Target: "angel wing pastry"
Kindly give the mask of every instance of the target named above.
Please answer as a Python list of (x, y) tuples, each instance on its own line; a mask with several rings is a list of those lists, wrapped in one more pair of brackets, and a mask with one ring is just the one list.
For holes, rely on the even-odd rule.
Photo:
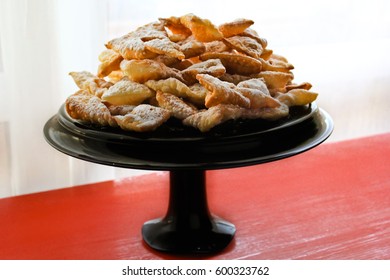
[(103, 126), (118, 126), (115, 120), (112, 116), (109, 110), (102, 102), (99, 98), (91, 94), (85, 90), (81, 90), (68, 97), (65, 103), (67, 112), (72, 118)]
[(162, 108), (146, 104), (142, 104), (134, 108), (132, 112), (127, 114), (123, 116), (117, 115), (119, 116), (113, 116), (119, 126), (124, 130), (132, 131), (141, 132), (153, 131), (162, 124), (169, 119), (170, 115), (169, 111)]
[(250, 100), (244, 96), (237, 90), (235, 85), (227, 82), (222, 81), (210, 75), (206, 74), (198, 74), (196, 77), (203, 86), (211, 92), (210, 94), (206, 96), (205, 104), (207, 108), (220, 104), (230, 104), (237, 105), (243, 107), (250, 108)]
[(194, 127), (198, 129), (202, 132), (206, 132), (210, 130), (214, 127), (228, 120), (233, 119), (237, 119), (242, 116), (243, 108), (235, 105), (227, 104), (220, 104), (218, 105), (192, 115), (183, 120), (183, 124)]

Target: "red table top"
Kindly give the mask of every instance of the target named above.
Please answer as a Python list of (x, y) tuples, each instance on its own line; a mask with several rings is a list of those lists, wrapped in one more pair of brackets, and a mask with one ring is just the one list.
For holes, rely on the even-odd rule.
[(2, 199), (0, 201), (0, 259), (222, 259), (390, 259), (390, 133), (364, 138), (322, 145), (305, 153), (280, 161), (247, 167), (223, 170), (207, 171), (207, 188), (209, 205), (211, 212), (235, 224), (237, 232), (231, 244), (219, 254), (203, 256), (184, 256), (163, 254), (148, 248), (142, 240), (141, 229), (144, 222), (164, 215), (168, 204), (169, 175), (165, 172), (51, 191)]

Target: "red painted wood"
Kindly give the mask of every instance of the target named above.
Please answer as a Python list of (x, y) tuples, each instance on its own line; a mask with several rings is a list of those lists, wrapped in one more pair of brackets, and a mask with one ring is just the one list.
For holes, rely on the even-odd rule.
[(0, 259), (172, 259), (191, 258), (230, 259), (390, 259), (390, 133), (359, 139), (322, 145), (301, 155), (275, 162), (248, 167), (207, 172), (207, 186), (210, 208), (213, 213), (234, 223), (238, 229), (235, 238), (229, 247), (220, 254), (209, 256), (182, 256), (161, 254), (150, 249), (142, 242), (141, 228), (144, 221), (165, 215), (168, 199), (168, 173), (160, 173), (132, 178), (9, 198), (0, 199)]

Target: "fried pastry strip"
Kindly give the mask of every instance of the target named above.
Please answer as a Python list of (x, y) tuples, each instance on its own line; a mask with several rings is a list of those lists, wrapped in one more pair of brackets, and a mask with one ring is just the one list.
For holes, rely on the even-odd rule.
[(226, 45), (236, 50), (241, 53), (243, 53), (251, 57), (256, 58), (260, 58), (262, 54), (263, 50), (263, 49), (262, 45), (258, 43), (255, 39), (249, 37), (243, 36), (231, 36), (233, 37), (225, 38), (223, 40)]
[(168, 38), (163, 38), (165, 39), (153, 39), (144, 43), (146, 49), (158, 54), (161, 54), (176, 58), (181, 60), (185, 58), (185, 57), (184, 53), (180, 50), (180, 46), (177, 44), (173, 42)]
[(243, 108), (241, 117), (244, 119), (261, 119), (273, 121), (273, 120), (277, 120), (284, 117), (288, 116), (289, 112), (289, 108), (287, 105), (283, 104), (282, 105), (274, 108), (268, 108), (248, 109), (244, 109)]
[(146, 86), (142, 84), (131, 81), (126, 79), (121, 79), (123, 80), (117, 82), (104, 93), (101, 98), (103, 101), (113, 105), (138, 105), (145, 100), (150, 97), (154, 96), (154, 92)]
[(265, 60), (267, 60), (271, 58), (273, 54), (273, 50), (267, 49), (263, 49), (263, 51), (260, 57)]
[[(183, 41), (181, 45), (180, 44), (180, 49), (184, 54), (186, 59), (198, 56), (206, 51), (206, 49), (205, 44), (196, 40), (191, 36), (187, 38), (187, 40)], [(190, 40), (188, 40), (188, 38), (192, 39)]]
[(135, 37), (131, 34), (127, 34), (117, 38), (116, 38), (108, 42), (106, 45), (107, 48), (112, 49), (119, 53), (123, 58), (128, 59), (137, 59), (152, 58), (157, 56), (157, 54), (148, 50), (145, 46), (143, 41), (139, 37)]
[(192, 93), (198, 98), (199, 102), (194, 104), (198, 105), (202, 105), (202, 107), (204, 107), (206, 95), (210, 94), (210, 91), (208, 90), (202, 85), (198, 82), (190, 86), (189, 87)]
[(249, 75), (253, 74), (258, 73), (262, 70), (262, 63), (258, 60), (248, 56), (239, 54), (229, 53), (208, 52), (201, 55), (198, 57), (203, 61), (211, 59), (220, 59), (222, 63), (225, 67), (227, 72), (231, 74)]
[(183, 124), (188, 126), (192, 126), (198, 129), (202, 132), (206, 132), (218, 125), (228, 120), (233, 119), (237, 119), (241, 117), (242, 113), (242, 108), (238, 106), (230, 104), (219, 104), (208, 109), (197, 113), (190, 116), (183, 120)]
[(70, 72), (69, 74), (72, 78), (76, 84), (79, 88), (80, 89), (88, 89), (90, 83), (94, 82), (94, 80), (98, 78), (98, 77), (87, 71), (82, 71), (78, 72)]
[(169, 93), (174, 95), (178, 97), (186, 99), (194, 103), (199, 105), (204, 103), (205, 97), (204, 93), (200, 92), (193, 91), (185, 84), (178, 80), (174, 78), (170, 78), (162, 80), (150, 80), (145, 83), (145, 85), (157, 92), (157, 91), (161, 91), (165, 93)]
[(172, 94), (166, 93), (164, 93), (160, 91), (158, 91), (156, 95), (156, 98), (160, 107), (165, 109), (171, 112), (171, 115), (176, 118), (182, 120), (196, 113), (197, 109), (193, 106), (191, 106), (185, 102), (180, 98)]
[(209, 42), (219, 40), (221, 40), (223, 37), (222, 33), (207, 19), (203, 19), (193, 14), (186, 14), (180, 18), (180, 22), (186, 27), (191, 30), (191, 31), (193, 35), (196, 39), (197, 40), (201, 42)]
[(238, 88), (238, 90), (243, 96), (247, 97), (250, 101), (250, 108), (254, 109), (263, 108), (267, 107), (272, 108), (280, 106), (279, 102), (269, 95), (264, 94), (263, 92), (257, 89), (247, 88)]
[(89, 93), (85, 90), (81, 90), (68, 97), (65, 103), (67, 112), (72, 118), (103, 126), (117, 126), (115, 119), (111, 115), (109, 109), (103, 104), (99, 98)]
[(252, 25), (254, 24), (254, 20), (244, 19), (237, 19), (233, 21), (219, 25), (218, 30), (222, 33), (225, 38), (234, 36), (242, 33), (243, 32)]
[(240, 82), (236, 85), (240, 88), (247, 88), (256, 89), (261, 91), (265, 94), (270, 96), (269, 91), (265, 82), (263, 78), (252, 78)]
[(159, 18), (159, 21), (174, 34), (177, 35), (182, 35), (181, 39), (182, 37), (186, 38), (189, 37), (192, 33), (190, 29), (189, 29), (181, 23), (181, 21), (180, 17), (176, 17), (172, 16), (173, 17), (165, 18)]
[(285, 104), (290, 107), (293, 106), (301, 106), (309, 104), (314, 101), (315, 101), (318, 95), (317, 93), (303, 89), (292, 89), (286, 93), (282, 93), (277, 95), (276, 98), (281, 102)]
[(218, 52), (216, 53), (224, 52), (228, 52), (232, 50), (222, 41), (211, 41), (213, 42), (209, 42), (205, 43), (205, 52), (209, 52), (211, 53)]
[(113, 85), (111, 82), (107, 82), (106, 80), (99, 78), (91, 73), (86, 71), (83, 71), (79, 72), (70, 72), (69, 74), (73, 79), (78, 87), (81, 89), (86, 90), (90, 93), (97, 96), (97, 97), (101, 97), (104, 92), (110, 87)]
[(162, 108), (157, 107), (146, 104), (141, 104), (134, 108), (131, 113), (129, 113), (123, 116), (113, 116), (119, 126), (124, 130), (142, 132), (153, 131), (169, 119), (170, 115), (169, 111)]
[(164, 26), (159, 22), (154, 22), (140, 27), (134, 31), (112, 40), (107, 43), (106, 46), (108, 49), (112, 49), (119, 53), (123, 58), (128, 59), (149, 59), (157, 56), (157, 54), (147, 49), (144, 42), (149, 41), (155, 39), (163, 39), (167, 38), (167, 34), (164, 29)]
[(235, 85), (227, 82), (224, 82), (210, 75), (206, 74), (198, 74), (196, 77), (201, 84), (211, 92), (207, 95), (205, 101), (205, 106), (208, 108), (215, 106), (219, 104), (230, 104), (237, 105), (242, 107), (249, 108), (250, 106), (250, 100), (244, 96), (237, 90)]
[(176, 65), (181, 62), (181, 60), (177, 58), (170, 56), (166, 55), (162, 54), (164, 55), (158, 55), (157, 57), (153, 58), (153, 60), (163, 64), (167, 66), (172, 68), (175, 64)]
[(284, 61), (272, 59), (266, 60), (259, 58), (262, 64), (262, 70), (265, 71), (270, 71), (283, 72), (287, 73), (291, 71), (290, 70), (294, 69), (294, 67), (292, 64), (284, 62)]
[(237, 89), (239, 92), (250, 100), (250, 108), (255, 109), (267, 107), (272, 108), (280, 106), (280, 104), (277, 100), (270, 96), (270, 94), (262, 78), (258, 78), (256, 79), (252, 79), (241, 82), (237, 85)]
[(302, 82), (304, 83), (296, 84), (290, 84), (286, 85), (286, 90), (289, 91), (293, 89), (301, 89), (310, 90), (312, 86), (311, 84), (307, 82)]
[(124, 75), (122, 71), (120, 70), (115, 70), (117, 71), (113, 71), (107, 76), (108, 80), (112, 83), (115, 83), (119, 81), (123, 78), (124, 78)]
[(113, 71), (119, 70), (120, 68), (119, 66), (121, 61), (124, 60), (122, 56), (116, 52), (110, 49), (106, 49), (98, 57), (101, 63), (98, 68), (98, 72), (97, 76), (100, 78), (107, 76)]
[(288, 73), (273, 71), (263, 71), (258, 74), (259, 77), (263, 78), (269, 90), (283, 88), (293, 80), (293, 75), (292, 73)]
[(131, 36), (139, 38), (143, 41), (145, 42), (154, 39), (163, 39), (167, 37), (167, 34), (162, 23), (158, 21), (155, 21), (142, 26), (138, 28), (134, 31), (130, 33), (132, 35)]
[(259, 36), (257, 32), (254, 29), (248, 28), (239, 35), (249, 37), (254, 39), (259, 43), (262, 45), (263, 49), (267, 49), (266, 48), (268, 44), (266, 39)]
[(132, 59), (134, 60), (123, 60), (120, 65), (123, 72), (128, 76), (130, 80), (140, 83), (144, 83), (149, 80), (154, 80), (165, 79), (171, 77), (173, 77), (182, 81), (183, 79), (178, 71), (172, 68), (168, 67), (164, 64), (160, 62), (148, 59), (138, 60)]
[(215, 77), (218, 77), (224, 74), (225, 74), (226, 70), (224, 66), (219, 59), (210, 59), (205, 61), (204, 61), (194, 64), (187, 68), (182, 71), (183, 77), (186, 81), (189, 84), (193, 84), (197, 82), (196, 75), (201, 74), (207, 74), (211, 75)]

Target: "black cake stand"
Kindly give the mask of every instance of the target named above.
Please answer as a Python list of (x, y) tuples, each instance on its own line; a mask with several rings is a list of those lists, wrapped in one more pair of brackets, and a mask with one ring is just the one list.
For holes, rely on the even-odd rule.
[(289, 116), (278, 121), (246, 120), (229, 121), (214, 128), (209, 133), (202, 133), (192, 128), (181, 125), (179, 121), (172, 119), (152, 133), (125, 132), (115, 128), (101, 128), (77, 121), (69, 117), (63, 105), (57, 114), (47, 121), (44, 127), (44, 135), (48, 143), (59, 151), (79, 159), (101, 164), (126, 168), (152, 170), (168, 170), (170, 174), (170, 188), (169, 205), (165, 217), (147, 222), (142, 227), (143, 239), (149, 246), (157, 250), (170, 253), (213, 253), (223, 250), (232, 240), (236, 230), (234, 225), (211, 214), (208, 207), (206, 192), (206, 170), (240, 167), (273, 161), (296, 155), (317, 146), (329, 137), (333, 129), (333, 122), (330, 115), (313, 103), (308, 106), (292, 107)]

